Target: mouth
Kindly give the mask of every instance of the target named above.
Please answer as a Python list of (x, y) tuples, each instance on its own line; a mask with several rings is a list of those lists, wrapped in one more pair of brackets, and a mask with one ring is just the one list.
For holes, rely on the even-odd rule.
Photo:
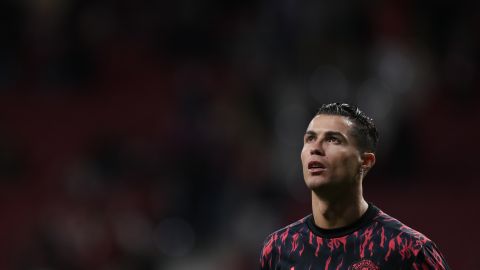
[(316, 175), (320, 174), (326, 170), (326, 166), (322, 163), (318, 161), (310, 161), (308, 164), (308, 170), (312, 175)]

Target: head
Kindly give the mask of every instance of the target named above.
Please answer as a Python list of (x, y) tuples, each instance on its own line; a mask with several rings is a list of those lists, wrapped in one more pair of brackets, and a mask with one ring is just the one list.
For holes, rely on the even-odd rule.
[(372, 120), (356, 107), (348, 104), (331, 103), (322, 106), (311, 121), (304, 136), (304, 144), (301, 155), (304, 177), (307, 187), (314, 191), (329, 188), (333, 188), (338, 190), (342, 187), (360, 187), (364, 177), (375, 163), (375, 152), (378, 139), (378, 133)]

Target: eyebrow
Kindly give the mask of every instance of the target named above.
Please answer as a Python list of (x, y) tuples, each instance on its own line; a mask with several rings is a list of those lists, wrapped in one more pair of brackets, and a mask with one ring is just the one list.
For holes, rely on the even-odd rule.
[[(326, 133), (325, 131), (325, 136), (338, 136), (344, 139), (344, 140), (348, 140), (347, 139), (342, 133), (335, 131), (327, 131)], [(312, 135), (316, 136), (317, 134), (317, 133), (311, 130), (307, 130), (304, 136), (311, 135)]]

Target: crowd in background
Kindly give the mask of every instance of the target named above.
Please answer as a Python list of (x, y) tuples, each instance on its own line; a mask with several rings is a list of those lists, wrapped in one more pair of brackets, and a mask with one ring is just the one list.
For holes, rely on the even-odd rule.
[(376, 205), (432, 237), (442, 250), (453, 269), (478, 269), (475, 253), (479, 215), (475, 208), (478, 187), (477, 176), (480, 130), (479, 84), (480, 6), (475, 2), (401, 1), (191, 1), (152, 1), (73, 0), (7, 1), (0, 3), (0, 215), (0, 269), (21, 270), (93, 269), (110, 270), (256, 269), (262, 242), (268, 233), (310, 213), (310, 196), (303, 184), (300, 159), (303, 131), (321, 103), (352, 102), (374, 118), (381, 133), (376, 166), (365, 180), (365, 193)]

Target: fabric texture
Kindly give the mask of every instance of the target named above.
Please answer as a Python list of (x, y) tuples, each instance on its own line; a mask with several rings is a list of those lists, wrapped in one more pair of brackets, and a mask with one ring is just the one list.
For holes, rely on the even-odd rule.
[(273, 233), (267, 237), (264, 243), (260, 259), (260, 270), (280, 269), (295, 270), (312, 269), (339, 270), (343, 269), (354, 270), (401, 269), (434, 269), (445, 270), (450, 269), (435, 243), (419, 232), (410, 228), (382, 211), (370, 203), (368, 210), (358, 221), (344, 228), (329, 230), (322, 229), (316, 226), (312, 214)]

